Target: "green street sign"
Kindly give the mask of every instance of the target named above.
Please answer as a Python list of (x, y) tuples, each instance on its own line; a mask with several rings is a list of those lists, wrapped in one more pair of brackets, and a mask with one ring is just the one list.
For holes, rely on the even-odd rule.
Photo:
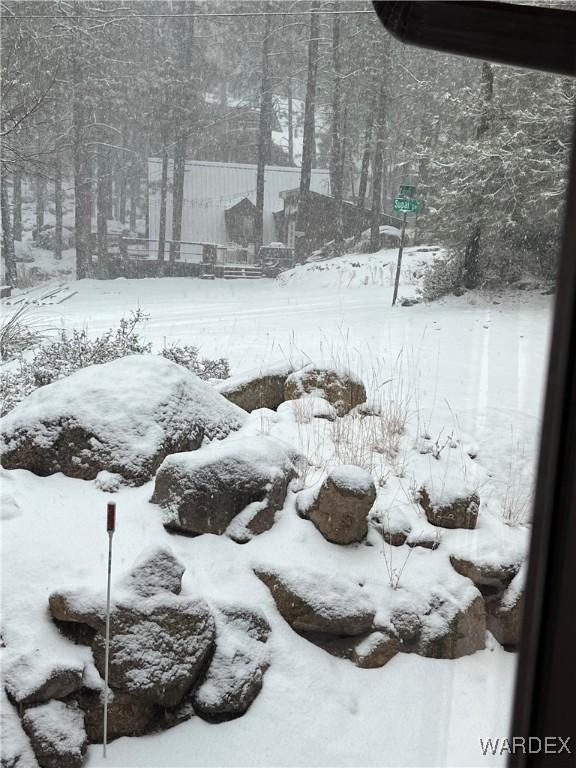
[(416, 187), (412, 185), (400, 185), (400, 191), (399, 196), (402, 197), (412, 198), (415, 197), (416, 191)]
[(394, 210), (398, 212), (404, 212), (417, 213), (419, 207), (418, 202), (416, 199), (404, 197), (395, 197), (393, 204)]

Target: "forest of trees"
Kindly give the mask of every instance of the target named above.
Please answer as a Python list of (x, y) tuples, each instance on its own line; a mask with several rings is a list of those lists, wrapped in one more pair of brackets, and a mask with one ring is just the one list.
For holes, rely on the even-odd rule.
[[(301, 165), (301, 200), (304, 207), (313, 167), (330, 168), (332, 196), (353, 201), (373, 211), (372, 246), (378, 248), (378, 214), (389, 211), (400, 182), (416, 184), (422, 209), (414, 228), (417, 241), (443, 244), (451, 250), (453, 282), (472, 288), (495, 276), (503, 281), (526, 271), (549, 276), (554, 272), (576, 95), (575, 80), (497, 66), (401, 46), (384, 32), (368, 3), (321, 0), (294, 2), (267, 0), (232, 5), (221, 0), (132, 0), (128, 2), (53, 1), (21, 3), (2, 1), (2, 242), (8, 283), (17, 283), (14, 242), (22, 239), (22, 180), (33, 181), (37, 233), (50, 200), (55, 214), (56, 257), (62, 253), (62, 202), (65, 189), (73, 187), (77, 278), (92, 275), (91, 233), (96, 232), (99, 262), (105, 264), (107, 225), (112, 218), (126, 224), (126, 229), (147, 236), (147, 159), (153, 155), (164, 160), (158, 259), (165, 259), (167, 164), (174, 161), (172, 240), (181, 239), (185, 159), (256, 163), (257, 209), (262, 210), (264, 165)], [(256, 220), (256, 240), (262, 239), (262, 225)]]

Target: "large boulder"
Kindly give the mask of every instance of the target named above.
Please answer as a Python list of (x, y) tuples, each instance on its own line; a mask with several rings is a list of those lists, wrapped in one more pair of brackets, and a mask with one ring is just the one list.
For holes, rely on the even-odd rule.
[(375, 611), (360, 585), (349, 579), (340, 576), (331, 578), (323, 574), (314, 572), (303, 572), (299, 570), (277, 572), (268, 568), (258, 568), (254, 571), (261, 581), (269, 588), (279, 612), (291, 627), (299, 633), (320, 633), (349, 636), (363, 635), (372, 629)]
[[(143, 701), (164, 706), (173, 706), (179, 703), (189, 691), (212, 653), (215, 636), (214, 618), (204, 602), (166, 593), (138, 600), (135, 604), (116, 604), (111, 614), (110, 631), (109, 679), (111, 688), (122, 690)], [(92, 646), (97, 669), (104, 677), (105, 639), (103, 633), (97, 632)]]
[(416, 611), (408, 610), (398, 610), (392, 614), (392, 623), (402, 642), (402, 650), (416, 653), (422, 656), (439, 659), (456, 659), (485, 648), (486, 612), (483, 598), (474, 587), (456, 596), (445, 593), (432, 596), (429, 604), (425, 610)]
[(269, 665), (268, 655), (265, 647), (270, 631), (268, 623), (264, 617), (246, 608), (232, 607), (216, 611), (217, 634), (216, 649), (204, 678), (195, 689), (192, 700), (195, 711), (204, 718), (211, 721), (229, 720), (245, 713), (262, 688), (263, 677)]
[(284, 400), (293, 400), (308, 395), (316, 395), (324, 398), (334, 406), (339, 416), (343, 416), (358, 405), (366, 401), (366, 390), (361, 380), (349, 372), (332, 369), (316, 367), (311, 364), (289, 375), (285, 382), (284, 393)]
[(27, 709), (22, 719), (23, 728), (29, 738), (36, 757), (41, 768), (80, 768), (84, 761), (88, 744), (84, 723), (84, 717), (82, 711), (74, 704), (67, 704), (58, 700), (54, 700)]
[(316, 498), (307, 512), (309, 518), (327, 540), (337, 544), (349, 544), (360, 541), (366, 536), (368, 515), (376, 499), (376, 489), (371, 473), (359, 467), (350, 465), (344, 465), (331, 468)]
[(21, 706), (29, 706), (33, 704), (45, 702), (52, 699), (63, 699), (81, 688), (83, 680), (83, 664), (56, 661), (52, 662), (44, 661), (39, 651), (21, 653), (3, 665), (3, 674), (5, 688), (12, 701)]
[(243, 424), (246, 414), (219, 394), (208, 384), (184, 368), (160, 356), (150, 355), (133, 355), (104, 364), (90, 366), (63, 379), (39, 388), (21, 402), (1, 420), (2, 437), (0, 451), (3, 466), (9, 469), (27, 469), (41, 476), (62, 472), (68, 476), (92, 480), (103, 470), (118, 474), (138, 485), (150, 479), (166, 456), (172, 453), (197, 449), (203, 441), (225, 437)]
[(468, 529), (474, 529), (478, 518), (480, 499), (476, 492), (461, 488), (434, 488), (431, 483), (420, 488), (419, 502), (424, 510), (428, 522), (436, 526), (451, 529), (459, 528)]
[(152, 502), (161, 505), (167, 512), (166, 527), (170, 530), (190, 534), (214, 533), (223, 534), (237, 515), (244, 513), (231, 532), (232, 537), (242, 541), (271, 528), (276, 512), (283, 507), (289, 482), (297, 475), (297, 456), (293, 449), (269, 437), (255, 436), (243, 438), (236, 437), (205, 447), (198, 451), (171, 455), (164, 460), (157, 474)]
[(216, 385), (217, 390), (231, 402), (248, 412), (262, 408), (276, 410), (285, 399), (284, 388), (287, 377), (294, 371), (294, 366), (288, 362), (283, 362), (263, 369), (256, 369), (227, 379)]
[(517, 647), (520, 641), (524, 605), (523, 572), (519, 571), (508, 587), (503, 593), (491, 595), (486, 598), (487, 620), (487, 628), (501, 645), (507, 648), (513, 649)]

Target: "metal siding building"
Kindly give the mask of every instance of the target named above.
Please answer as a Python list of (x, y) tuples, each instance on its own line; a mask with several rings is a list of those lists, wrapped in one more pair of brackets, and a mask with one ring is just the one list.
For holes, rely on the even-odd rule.
[[(256, 203), (256, 165), (250, 164), (191, 161), (186, 163), (182, 228), (182, 241), (222, 243), (228, 242), (224, 212), (245, 197)], [(265, 172), (264, 219), (264, 244), (277, 240), (273, 213), (283, 209), (283, 201), (280, 196), (281, 192), (300, 187), (300, 167), (267, 166)], [(149, 180), (149, 238), (157, 241), (159, 229), (161, 158), (150, 158), (148, 166)], [(329, 170), (311, 170), (311, 190), (329, 195)], [(167, 205), (167, 239), (171, 240), (172, 204), (171, 186), (172, 178), (172, 161), (170, 161), (168, 174), (169, 186)]]

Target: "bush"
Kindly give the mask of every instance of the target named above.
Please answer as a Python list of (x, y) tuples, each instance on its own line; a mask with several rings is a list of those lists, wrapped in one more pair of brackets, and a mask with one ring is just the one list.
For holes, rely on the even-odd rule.
[(190, 370), (201, 378), (206, 380), (213, 379), (224, 379), (228, 378), (230, 374), (229, 363), (225, 358), (214, 359), (204, 358), (198, 359), (198, 348), (194, 346), (184, 345), (172, 345), (163, 349), (161, 353), (164, 357)]
[(419, 291), (425, 301), (433, 301), (447, 294), (458, 292), (460, 288), (462, 279), (462, 268), (461, 259), (455, 254), (445, 258), (440, 258), (436, 259), (422, 271), (422, 285)]
[[(2, 416), (6, 413), (35, 389), (67, 376), (89, 365), (104, 363), (129, 355), (152, 353), (152, 344), (144, 341), (137, 331), (138, 326), (148, 318), (139, 308), (128, 318), (122, 318), (118, 328), (108, 330), (102, 335), (93, 339), (88, 338), (86, 330), (59, 331), (58, 337), (39, 349), (28, 362), (20, 355), (17, 367), (0, 374), (0, 388), (2, 392)], [(229, 374), (229, 362), (223, 358), (216, 359), (198, 358), (198, 348), (193, 346), (173, 346), (162, 349), (160, 354), (191, 371), (204, 380), (228, 378)]]

